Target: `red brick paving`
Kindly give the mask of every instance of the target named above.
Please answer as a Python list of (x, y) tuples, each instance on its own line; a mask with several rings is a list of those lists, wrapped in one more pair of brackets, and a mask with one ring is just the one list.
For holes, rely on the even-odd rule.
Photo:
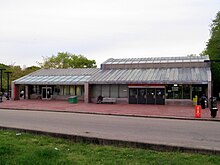
[[(180, 105), (147, 105), (125, 104), (102, 104), (88, 103), (79, 102), (75, 104), (71, 104), (67, 101), (43, 100), (21, 100), (15, 101), (5, 100), (1, 103), (0, 104), (0, 108), (15, 109), (39, 110), (55, 111), (76, 112), (89, 113), (112, 114), (122, 115), (143, 116), (149, 116), (166, 117), (189, 118), (195, 118), (195, 111), (194, 106)], [(206, 109), (202, 109), (202, 111), (201, 118), (206, 119), (212, 119), (210, 115), (210, 111), (207, 107)], [(218, 113), (215, 119), (220, 121), (220, 117)], [(220, 103), (218, 103), (218, 107), (220, 107)]]

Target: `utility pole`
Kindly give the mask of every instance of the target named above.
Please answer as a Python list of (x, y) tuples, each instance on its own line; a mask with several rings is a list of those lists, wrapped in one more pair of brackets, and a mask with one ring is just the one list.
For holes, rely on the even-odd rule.
[(0, 72), (1, 74), (0, 79), (1, 83), (0, 88), (0, 104), (2, 101), (3, 94), (2, 87), (2, 82), (3, 74), (3, 70), (7, 70), (3, 68), (0, 68)]
[(10, 74), (13, 72), (8, 71), (4, 73), (8, 74), (7, 75), (7, 100), (10, 100), (10, 96), (11, 96), (9, 91), (10, 87), (10, 80), (9, 82), (10, 78)]

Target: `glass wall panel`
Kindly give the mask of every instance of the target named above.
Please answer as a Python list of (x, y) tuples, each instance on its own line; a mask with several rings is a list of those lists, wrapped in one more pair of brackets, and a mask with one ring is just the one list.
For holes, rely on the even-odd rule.
[(173, 95), (172, 86), (174, 85), (167, 85), (166, 88), (166, 99), (173, 99)]
[(182, 97), (182, 86), (172, 86), (172, 89), (171, 87), (173, 94), (173, 99), (181, 99)]
[(190, 85), (183, 85), (183, 99), (190, 99)]
[(66, 87), (66, 86), (63, 86), (63, 95), (66, 95), (66, 90), (67, 92)]
[(64, 95), (64, 86), (60, 86), (60, 95)]
[(54, 91), (53, 95), (60, 95), (60, 86), (56, 86), (54, 87)]
[(79, 96), (83, 96), (84, 92), (84, 87), (83, 89), (84, 86), (77, 85), (76, 88), (76, 95)]
[(40, 91), (40, 86), (38, 84), (37, 89), (37, 94), (38, 94), (42, 93)]
[(84, 96), (84, 85), (82, 85), (81, 88), (81, 96)]
[(34, 84), (33, 89), (32, 93), (33, 92), (35, 95), (36, 93), (36, 86)]
[(119, 85), (119, 98), (127, 98), (128, 96), (128, 86), (126, 85)]
[(75, 90), (75, 86), (70, 86), (70, 95), (76, 95)]
[(202, 85), (198, 85), (194, 84), (196, 85), (192, 85), (192, 95), (193, 99), (197, 94), (198, 98), (201, 98), (203, 94), (207, 95), (207, 91), (208, 85), (206, 84)]
[(119, 89), (118, 91), (119, 88), (119, 85), (111, 85), (110, 88), (110, 97), (113, 98), (118, 98)]
[(166, 99), (182, 99), (183, 97), (183, 85), (174, 84), (170, 85), (172, 84), (166, 86)]
[(101, 95), (101, 85), (93, 85), (92, 88), (92, 97), (97, 97)]
[(67, 87), (67, 91), (66, 95), (70, 95), (70, 86), (68, 85), (69, 86), (65, 86)]
[(102, 85), (102, 96), (105, 97), (110, 97), (110, 85)]
[(64, 95), (70, 95), (70, 91), (69, 86), (64, 86)]
[(190, 99), (190, 85), (183, 85), (173, 84), (171, 85), (172, 84), (166, 86), (166, 99)]

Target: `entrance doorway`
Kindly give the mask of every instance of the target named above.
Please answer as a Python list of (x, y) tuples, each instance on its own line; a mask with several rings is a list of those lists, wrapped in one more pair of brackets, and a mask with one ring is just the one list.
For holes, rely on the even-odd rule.
[(164, 105), (165, 103), (165, 89), (163, 88), (157, 88), (155, 89), (156, 97), (156, 104), (159, 104)]
[(129, 91), (129, 104), (161, 104), (161, 105), (165, 104), (165, 88), (130, 88)]
[(129, 103), (132, 104), (137, 104), (137, 99), (138, 101), (137, 96), (137, 91), (139, 91), (135, 88), (130, 88), (129, 91)]
[(52, 88), (50, 87), (42, 87), (42, 99), (51, 99), (52, 92)]

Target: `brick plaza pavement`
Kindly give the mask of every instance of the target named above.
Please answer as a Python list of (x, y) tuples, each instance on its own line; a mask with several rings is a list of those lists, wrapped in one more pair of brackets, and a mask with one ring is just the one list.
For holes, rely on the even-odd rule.
[[(79, 102), (71, 105), (68, 101), (46, 100), (20, 100), (16, 101), (4, 100), (0, 105), (0, 109), (15, 109), (32, 110), (55, 111), (67, 112), (86, 113), (102, 114), (121, 115), (135, 116), (152, 117), (161, 117), (176, 118), (191, 119), (195, 119), (195, 110), (194, 106), (186, 105), (157, 105), (123, 104), (103, 104), (87, 103)], [(202, 108), (201, 119), (211, 120), (215, 120), (220, 121), (220, 117), (219, 112), (215, 119), (211, 119), (209, 107), (203, 110)], [(218, 102), (218, 108), (220, 105)]]

